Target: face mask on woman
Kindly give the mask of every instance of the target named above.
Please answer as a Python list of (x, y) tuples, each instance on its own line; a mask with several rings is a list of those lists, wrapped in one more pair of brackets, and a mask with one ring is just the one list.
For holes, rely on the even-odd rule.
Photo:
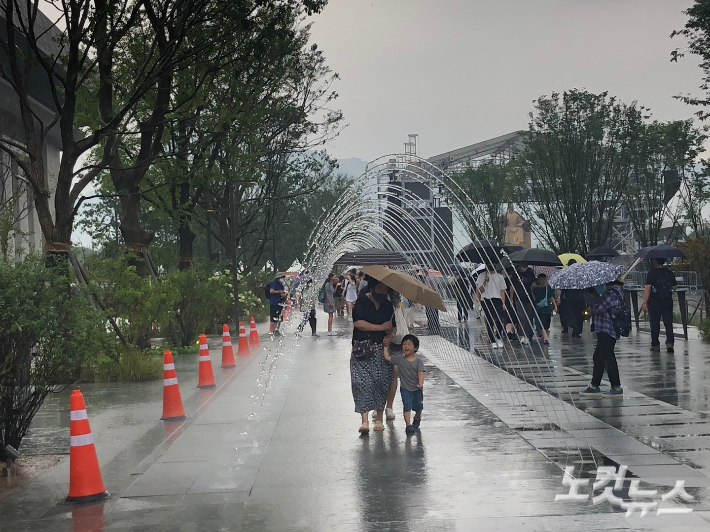
[(378, 293), (376, 292), (372, 292), (372, 295), (376, 302), (382, 302), (386, 300), (387, 298), (387, 294)]

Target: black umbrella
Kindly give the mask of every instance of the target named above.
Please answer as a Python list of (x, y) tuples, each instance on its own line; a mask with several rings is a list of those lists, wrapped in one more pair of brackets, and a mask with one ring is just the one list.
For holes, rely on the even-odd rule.
[(448, 264), (446, 268), (453, 273), (465, 274), (469, 274), (470, 270), (458, 264)]
[(504, 245), (493, 239), (481, 239), (467, 245), (457, 254), (456, 259), (462, 262), (472, 262), (476, 263), (493, 262), (498, 261)]
[(586, 258), (589, 260), (593, 259), (614, 257), (619, 256), (619, 252), (613, 248), (601, 246), (594, 249), (587, 253)]
[(527, 263), (531, 265), (542, 266), (563, 266), (557, 255), (554, 252), (547, 250), (535, 248), (530, 248), (515, 252), (509, 255), (510, 260), (515, 263)]
[(644, 259), (661, 258), (667, 259), (676, 257), (685, 258), (686, 256), (680, 249), (663, 244), (660, 245), (645, 247), (641, 249), (636, 253), (636, 257)]
[(404, 266), (408, 265), (412, 262), (401, 252), (375, 248), (368, 249), (345, 253), (335, 263), (335, 265), (356, 265), (361, 266), (374, 265), (397, 266)]
[(507, 257), (499, 257), (494, 265), (494, 266), (497, 271), (501, 271), (511, 269), (515, 266), (514, 265), (511, 260)]
[(510, 254), (526, 249), (524, 246), (516, 245), (504, 245), (503, 248), (506, 253)]

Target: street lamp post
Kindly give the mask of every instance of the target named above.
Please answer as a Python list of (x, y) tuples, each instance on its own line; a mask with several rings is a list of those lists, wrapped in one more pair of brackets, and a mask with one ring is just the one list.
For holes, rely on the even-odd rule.
[(235, 328), (238, 332), (239, 322), (239, 294), (238, 285), (239, 281), (238, 276), (238, 248), (236, 238), (236, 222), (237, 218), (236, 207), (236, 203), (234, 198), (236, 185), (237, 183), (254, 184), (254, 181), (244, 180), (231, 180), (228, 182), (229, 204), (230, 228), (230, 238), (232, 249), (231, 255), (233, 292), (234, 297), (233, 316)]
[(277, 225), (288, 225), (289, 223), (288, 221), (278, 222), (274, 220), (273, 224), (274, 230), (273, 228), (272, 250), (272, 254), (273, 270), (275, 274), (277, 272), (276, 255), (276, 240), (277, 228), (276, 230)]
[(236, 221), (236, 205), (234, 199), (235, 185), (235, 181), (229, 181), (229, 198), (230, 220), (230, 237), (232, 253), (231, 252), (232, 268), (232, 277), (234, 300), (233, 314), (235, 331), (238, 331), (239, 323), (239, 301), (237, 263), (238, 255), (237, 256), (236, 233), (235, 229)]

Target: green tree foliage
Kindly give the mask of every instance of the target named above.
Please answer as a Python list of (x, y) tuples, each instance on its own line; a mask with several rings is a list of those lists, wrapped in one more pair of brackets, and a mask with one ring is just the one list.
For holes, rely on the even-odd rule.
[(643, 109), (634, 102), (628, 105), (620, 102), (605, 92), (597, 95), (584, 90), (573, 90), (540, 97), (535, 103), (535, 109), (530, 115), (529, 130), (525, 137), (525, 146), (516, 161), (526, 183), (522, 195), (527, 195), (531, 201), (522, 205), (524, 212), (530, 220), (536, 234), (549, 248), (559, 252), (573, 251), (585, 254), (592, 248), (607, 243), (612, 233), (613, 222), (628, 186), (634, 159), (643, 130)]
[(622, 199), (625, 211), (633, 225), (637, 239), (642, 247), (657, 244), (662, 229), (669, 221), (672, 227), (681, 231), (679, 226), (684, 222), (684, 218), (692, 219), (696, 209), (692, 206), (699, 199), (697, 187), (699, 176), (696, 169), (696, 161), (703, 148), (703, 142), (708, 138), (704, 131), (694, 126), (691, 120), (662, 123), (656, 121), (642, 126), (640, 137), (633, 154), (633, 162), (630, 181)]
[[(685, 253), (686, 257), (684, 261), (688, 270), (698, 272), (702, 285), (705, 289), (703, 295), (706, 315), (710, 315), (710, 296), (707, 287), (710, 287), (710, 239), (705, 235), (698, 235), (687, 238), (685, 242), (678, 244), (679, 248)], [(710, 340), (710, 330), (707, 325), (701, 329), (701, 334), (705, 340)], [(710, 321), (706, 319), (704, 323), (709, 323)]]
[(101, 316), (89, 306), (81, 294), (67, 293), (66, 287), (70, 277), (67, 271), (45, 268), (35, 256), (20, 263), (0, 261), (0, 460), (4, 460), (4, 447), (9, 444), (18, 449), (34, 417), (47, 395), (63, 385), (67, 385), (75, 381), (83, 365), (98, 354), (116, 354), (117, 346), (106, 330)]
[(451, 177), (469, 197), (460, 199), (466, 204), (472, 202), (473, 212), (477, 215), (466, 222), (470, 225), (469, 235), (472, 240), (477, 239), (482, 234), (500, 241), (504, 241), (506, 224), (504, 216), (508, 203), (516, 201), (516, 195), (520, 187), (520, 175), (512, 164), (499, 164), (487, 161), (482, 163), (477, 167), (471, 167)]
[[(274, 224), (272, 236), (276, 238), (276, 268), (283, 270), (289, 267), (295, 259), (302, 259), (306, 252), (309, 238), (313, 230), (317, 229), (324, 212), (329, 210), (340, 201), (341, 195), (350, 188), (356, 186), (354, 179), (344, 174), (340, 174), (329, 177), (319, 189), (307, 195), (289, 199), (282, 214), (289, 224)], [(273, 252), (267, 252), (267, 256), (272, 259)]]
[(701, 120), (705, 120), (710, 114), (707, 109), (710, 104), (710, 0), (696, 0), (693, 6), (682, 12), (689, 17), (683, 29), (672, 32), (671, 37), (681, 36), (687, 40), (687, 49), (676, 49), (671, 52), (671, 61), (677, 61), (687, 53), (700, 58), (700, 64), (703, 74), (700, 89), (705, 92), (704, 96), (679, 95), (675, 97), (689, 105), (701, 107), (695, 114)]

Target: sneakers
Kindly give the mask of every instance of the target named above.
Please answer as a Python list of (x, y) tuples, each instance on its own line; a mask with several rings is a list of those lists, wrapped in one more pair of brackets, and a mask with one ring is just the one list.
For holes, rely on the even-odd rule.
[(275, 329), (273, 332), (273, 335), (276, 337), (282, 336), (280, 331), (279, 329)]
[(667, 353), (674, 353), (674, 344), (670, 343), (666, 343)]
[(622, 397), (623, 395), (623, 390), (620, 386), (619, 388), (610, 388), (609, 390), (602, 393), (602, 396), (607, 397)]
[(549, 346), (550, 344), (551, 343), (547, 340), (544, 340), (543, 343), (543, 345)]
[(337, 333), (334, 331), (328, 331), (327, 336), (337, 336)]
[(410, 425), (406, 427), (405, 431), (407, 435), (410, 435), (416, 433), (416, 427), (412, 426), (414, 425)]
[(496, 347), (500, 349), (504, 347), (503, 343), (501, 339), (496, 339)]
[(602, 393), (599, 387), (592, 387), (591, 385), (584, 389), (585, 390), (580, 391), (580, 395), (591, 397), (599, 397), (603, 394)]
[(497, 343), (495, 342), (491, 342), (491, 348), (493, 349), (497, 349), (498, 347)]
[(391, 420), (395, 419), (396, 416), (395, 415), (392, 408), (386, 408), (385, 411), (385, 416), (387, 420)]
[(656, 352), (660, 351), (660, 345), (651, 345), (650, 347), (650, 351)]
[(412, 422), (412, 426), (416, 429), (418, 429), (420, 425), (421, 421), (421, 419), (414, 419)]
[(521, 337), (520, 340), (520, 344), (523, 345), (530, 345), (530, 341), (529, 339), (525, 337)]

